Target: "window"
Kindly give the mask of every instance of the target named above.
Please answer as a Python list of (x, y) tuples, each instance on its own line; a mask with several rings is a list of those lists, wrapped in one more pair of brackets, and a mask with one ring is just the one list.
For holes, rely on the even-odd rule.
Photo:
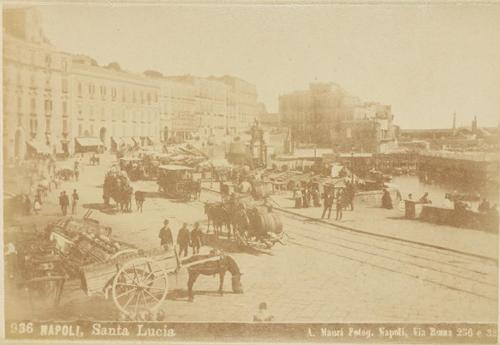
[(95, 84), (91, 83), (89, 83), (89, 94), (92, 99), (95, 94)]
[(101, 121), (105, 121), (105, 112), (104, 108), (101, 108)]
[(111, 90), (111, 93), (112, 101), (116, 101), (117, 92), (116, 88), (113, 87)]
[(122, 90), (122, 97), (121, 99), (123, 103), (126, 102), (126, 90), (124, 87)]
[(67, 60), (65, 59), (63, 59), (62, 64), (62, 68), (63, 72), (67, 72), (67, 66), (68, 68), (67, 64)]
[(92, 123), (90, 126), (90, 136), (94, 136), (94, 127)]
[(82, 132), (83, 132), (82, 128), (82, 124), (80, 123), (78, 126), (78, 135), (79, 137), (82, 136)]
[(52, 119), (48, 118), (46, 120), (46, 133), (49, 134), (51, 133), (51, 120)]
[(82, 119), (83, 117), (82, 107), (80, 103), (78, 106), (78, 119)]
[(133, 94), (133, 103), (136, 103), (136, 92), (134, 89)]
[(77, 86), (78, 92), (78, 96), (81, 97), (82, 97), (82, 83), (80, 82), (78, 82), (78, 88)]
[(105, 86), (101, 86), (100, 89), (100, 90), (101, 97), (104, 101), (106, 97), (106, 88)]
[(38, 121), (37, 121), (36, 117), (32, 116), (30, 120), (30, 133), (32, 134), (36, 134), (38, 125)]
[(63, 93), (67, 93), (68, 91), (68, 83), (67, 79), (62, 79), (62, 91)]
[(30, 112), (33, 114), (37, 113), (36, 112), (36, 99), (34, 98), (33, 97), (30, 101)]
[(92, 122), (94, 119), (94, 109), (92, 105), (90, 105), (89, 110), (89, 117)]
[(17, 120), (18, 120), (17, 123), (18, 126), (22, 126), (23, 119), (23, 115), (22, 113), (18, 113)]
[(63, 121), (63, 133), (66, 134), (68, 133), (68, 121), (69, 120), (65, 119)]
[(141, 104), (144, 104), (144, 94), (141, 90), (140, 96), (141, 100)]
[(18, 112), (22, 112), (22, 102), (21, 97), (17, 97), (17, 106)]
[(64, 101), (62, 103), (62, 113), (63, 117), (67, 117), (68, 114), (67, 109), (67, 103), (68, 102)]
[(50, 114), (52, 111), (52, 100), (46, 99), (48, 100), (45, 100), (44, 106), (45, 112), (46, 114)]
[(47, 54), (45, 57), (45, 64), (47, 68), (50, 68), (51, 66), (51, 56)]
[(151, 95), (148, 91), (147, 96), (147, 104), (150, 105), (151, 103)]

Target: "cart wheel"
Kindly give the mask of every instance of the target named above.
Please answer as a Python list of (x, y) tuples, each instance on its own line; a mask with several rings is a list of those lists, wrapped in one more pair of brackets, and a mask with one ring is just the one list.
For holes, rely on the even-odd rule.
[(120, 311), (130, 317), (137, 317), (139, 312), (148, 311), (155, 311), (162, 303), (166, 297), (168, 290), (168, 277), (166, 271), (156, 262), (147, 258), (139, 258), (127, 262), (120, 268), (113, 281), (112, 290), (112, 294), (115, 304)]

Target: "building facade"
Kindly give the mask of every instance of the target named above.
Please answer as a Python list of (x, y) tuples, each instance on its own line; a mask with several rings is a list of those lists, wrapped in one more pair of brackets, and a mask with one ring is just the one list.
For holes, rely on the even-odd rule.
[(90, 57), (61, 52), (51, 45), (43, 35), (40, 12), (34, 7), (3, 9), (3, 61), (4, 157), (9, 158), (22, 158), (31, 152), (53, 154), (60, 153), (71, 154), (87, 143), (97, 143), (109, 149), (116, 149), (124, 145), (142, 145), (166, 141), (173, 137), (183, 140), (195, 136), (216, 136), (240, 133), (248, 130), (258, 114), (257, 94), (255, 85), (238, 78), (230, 76), (204, 78), (193, 76), (165, 76), (155, 71), (146, 71), (142, 75), (122, 70), (117, 62), (102, 66)]
[(293, 142), (298, 143), (314, 144), (319, 147), (331, 147), (340, 152), (352, 151), (363, 152), (380, 152), (396, 146), (396, 140), (393, 122), (393, 117), (390, 106), (374, 103), (364, 103), (358, 98), (349, 94), (338, 85), (331, 83), (312, 83), (308, 90), (298, 91), (280, 96), (279, 103), (279, 110), (281, 122), (284, 126), (290, 128)]
[(71, 67), (71, 55), (58, 51), (44, 38), (40, 25), (40, 14), (33, 8), (19, 9), (4, 9), (3, 16), (3, 131), (4, 159), (21, 158), (36, 152), (55, 153), (63, 150), (65, 139), (64, 133), (68, 131), (70, 126), (69, 109), (69, 71)]
[(122, 71), (116, 63), (105, 67), (97, 65), (91, 58), (84, 56), (75, 56), (72, 62), (70, 74), (70, 92), (71, 96), (70, 109), (72, 115), (72, 123), (69, 134), (73, 138), (98, 138), (106, 148), (118, 148), (123, 145), (144, 145), (160, 141), (160, 89), (154, 81), (144, 76)]

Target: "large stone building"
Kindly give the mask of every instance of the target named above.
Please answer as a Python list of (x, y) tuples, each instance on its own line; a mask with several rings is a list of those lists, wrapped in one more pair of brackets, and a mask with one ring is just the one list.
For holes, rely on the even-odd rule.
[(292, 130), (292, 140), (296, 143), (314, 144), (320, 147), (331, 147), (340, 152), (352, 151), (365, 152), (382, 152), (396, 145), (396, 141), (393, 123), (393, 117), (390, 106), (382, 105), (378, 103), (363, 103), (356, 97), (350, 95), (338, 85), (331, 83), (311, 83), (309, 90), (299, 91), (280, 96), (279, 103), (279, 111), (282, 124)]
[(69, 72), (71, 64), (71, 55), (56, 50), (43, 35), (40, 24), (40, 14), (35, 8), (12, 8), (3, 10), (3, 129), (4, 159), (23, 157), (28, 154), (39, 152), (51, 153), (61, 151), (65, 142), (64, 134), (70, 126), (69, 111)]
[(142, 74), (131, 73), (121, 69), (118, 63), (111, 63), (106, 66), (99, 66), (96, 61), (86, 55), (74, 55), (58, 51), (44, 36), (41, 25), (41, 16), (35, 7), (7, 8), (3, 10), (3, 59), (4, 157), (9, 158), (22, 158), (31, 153), (72, 153), (89, 145), (100, 145), (114, 150), (124, 145), (143, 145), (167, 140), (173, 136), (182, 140), (197, 135), (219, 135), (240, 133), (248, 129), (258, 113), (256, 86), (243, 80), (230, 76), (204, 78), (192, 76), (181, 76), (165, 77), (159, 72), (149, 71)]
[(70, 91), (71, 97), (70, 110), (72, 114), (72, 125), (69, 133), (71, 138), (98, 138), (106, 147), (116, 149), (123, 145), (143, 145), (160, 141), (160, 109), (159, 105), (160, 89), (154, 81), (144, 76), (122, 71), (117, 63), (112, 63), (105, 67), (99, 66), (91, 58), (84, 56), (75, 56), (72, 61), (70, 77)]

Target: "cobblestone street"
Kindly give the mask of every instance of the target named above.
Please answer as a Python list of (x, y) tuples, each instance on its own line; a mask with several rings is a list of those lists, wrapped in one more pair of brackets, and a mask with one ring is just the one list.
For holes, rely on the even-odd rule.
[[(446, 250), (352, 232), (294, 214), (280, 213), (288, 239), (286, 245), (276, 244), (270, 254), (248, 252), (221, 239), (218, 245), (235, 258), (243, 274), (242, 279), (244, 294), (232, 294), (230, 287), (230, 274), (226, 276), (225, 295), (221, 296), (217, 293), (218, 277), (200, 277), (195, 286), (196, 299), (193, 303), (187, 302), (186, 287), (187, 276), (184, 271), (170, 277), (170, 292), (163, 307), (168, 321), (250, 321), (260, 302), (267, 302), (270, 311), (278, 322), (400, 321), (450, 322), (454, 321), (495, 322), (497, 315), (497, 291), (496, 236), (462, 229), (454, 229), (454, 241), (449, 243), (451, 249), (489, 257), (493, 260)], [(146, 200), (143, 213), (106, 214), (94, 209), (92, 217), (113, 228), (113, 236), (144, 249), (159, 247), (158, 232), (165, 218), (170, 219), (174, 237), (183, 222), (202, 221), (205, 230), (206, 217), (203, 211), (203, 201), (214, 200), (219, 197), (214, 193), (203, 190), (200, 201), (181, 203), (159, 197), (151, 197)], [(30, 305), (25, 290), (17, 290), (13, 284), (7, 282), (6, 319), (118, 319), (117, 311), (112, 302), (98, 296), (87, 297), (79, 286), (79, 281), (71, 281), (66, 284), (60, 308), (47, 310)], [(435, 245), (444, 246), (452, 229), (423, 223), (392, 219), (381, 214), (382, 210), (357, 208), (355, 212), (347, 213), (342, 225), (425, 243), (436, 237)], [(80, 183), (68, 182), (61, 187), (68, 192), (77, 187), (80, 194), (80, 207), (77, 215), (82, 217), (90, 206), (102, 203), (102, 183), (105, 171), (112, 165), (110, 159), (98, 167), (84, 166)], [(41, 215), (17, 219), (18, 223), (42, 225), (59, 216), (56, 201), (59, 190), (50, 194), (44, 205)], [(153, 193), (157, 191), (156, 181), (134, 182), (134, 189)], [(319, 218), (321, 209), (301, 210), (303, 216)], [(385, 229), (372, 228), (371, 219), (377, 219), (377, 227), (387, 223)], [(276, 202), (286, 202), (286, 197), (276, 197)], [(205, 315), (210, 309), (210, 319)]]

